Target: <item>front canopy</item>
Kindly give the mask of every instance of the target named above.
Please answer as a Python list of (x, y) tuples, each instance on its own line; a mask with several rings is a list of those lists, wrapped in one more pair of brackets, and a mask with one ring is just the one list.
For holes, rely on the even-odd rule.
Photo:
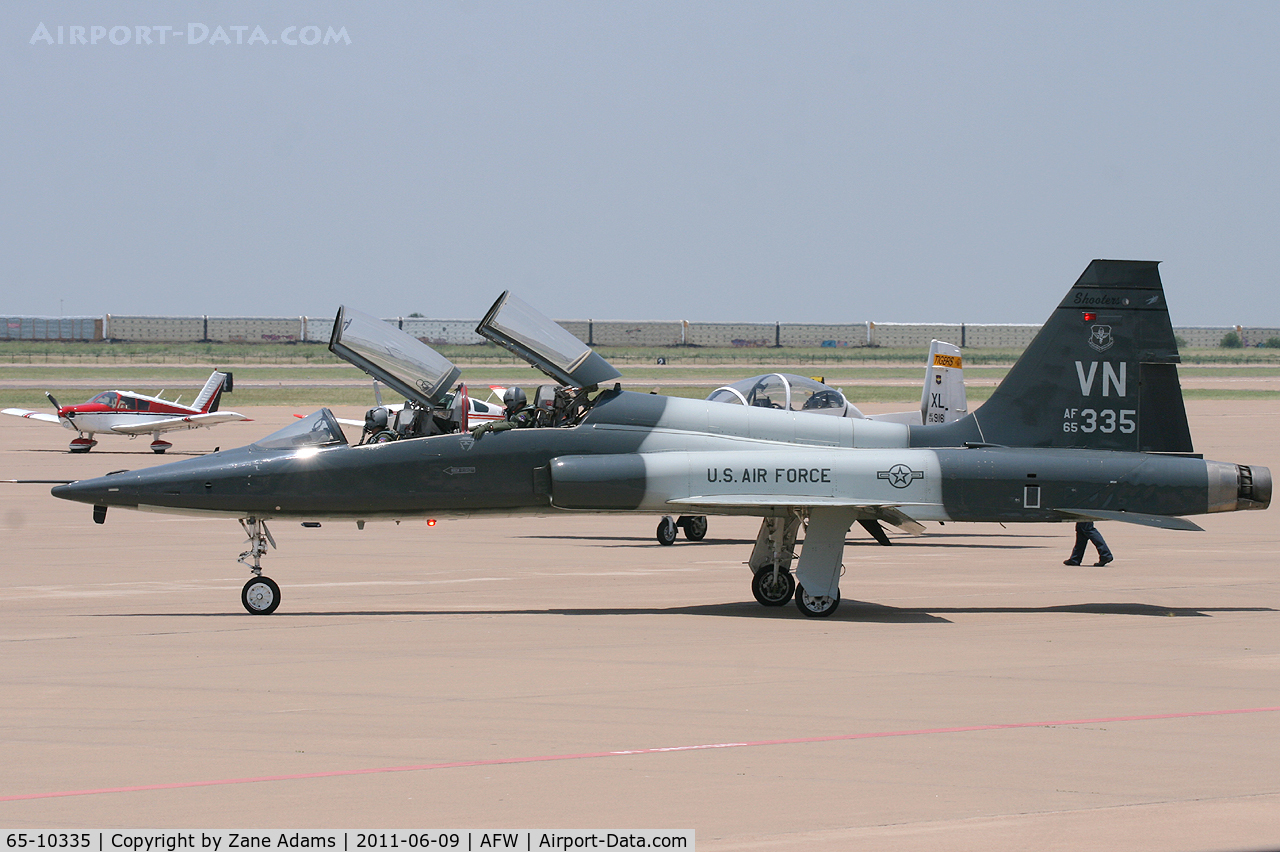
[(323, 408), (313, 414), (298, 420), (252, 444), (252, 448), (260, 450), (273, 450), (346, 444), (347, 440), (336, 419), (329, 409)]
[(331, 334), (329, 350), (428, 410), (448, 407), (450, 389), (460, 376), (459, 369), (432, 348), (388, 323), (357, 310), (340, 307)]

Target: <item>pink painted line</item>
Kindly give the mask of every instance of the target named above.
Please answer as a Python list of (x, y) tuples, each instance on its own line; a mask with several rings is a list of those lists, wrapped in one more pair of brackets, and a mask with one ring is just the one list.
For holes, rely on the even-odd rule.
[(1279, 707), (1270, 707), (1108, 717), (1054, 721), (997, 724), (878, 732), (813, 737), (646, 748), (630, 750), (491, 759), (281, 775), (212, 780), (0, 796), (0, 802), (219, 786), (435, 770), (576, 760), (703, 750), (820, 743), (883, 738), (1111, 723), (1164, 720), (1280, 712)]

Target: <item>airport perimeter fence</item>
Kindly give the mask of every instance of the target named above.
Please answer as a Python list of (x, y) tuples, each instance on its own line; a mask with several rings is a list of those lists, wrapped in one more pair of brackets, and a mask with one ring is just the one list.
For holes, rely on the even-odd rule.
[[(1041, 326), (1030, 324), (934, 324), (866, 322), (843, 324), (761, 323), (711, 323), (680, 321), (620, 321), (566, 320), (559, 323), (580, 339), (595, 347), (840, 348), (871, 347), (928, 348), (932, 339), (941, 339), (966, 348), (1026, 348)], [(50, 317), (20, 316), (0, 317), (0, 340), (57, 341), (104, 341), (142, 343), (176, 343), (199, 342), (246, 343), (328, 342), (334, 320), (330, 317), (290, 317), (142, 316), (109, 314), (104, 316)], [(384, 320), (430, 345), (483, 345), (486, 341), (476, 333), (474, 320), (397, 317)], [(1280, 328), (1244, 327), (1175, 327), (1181, 345), (1190, 348), (1218, 348), (1227, 334), (1235, 332), (1245, 346), (1258, 346), (1280, 338)]]

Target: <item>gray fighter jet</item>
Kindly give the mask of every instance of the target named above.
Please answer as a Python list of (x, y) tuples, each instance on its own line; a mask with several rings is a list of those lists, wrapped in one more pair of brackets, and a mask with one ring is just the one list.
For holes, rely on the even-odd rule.
[[(330, 346), (405, 395), (411, 404), (399, 440), (351, 445), (327, 408), (247, 447), (54, 487), (53, 495), (90, 504), (99, 524), (110, 507), (236, 517), (249, 533), (250, 549), (240, 555), (253, 574), (241, 594), (250, 613), (269, 614), (280, 604), (280, 587), (261, 572), (272, 519), (365, 521), (390, 518), (614, 512), (750, 515), (763, 520), (750, 560), (753, 594), (763, 605), (778, 606), (794, 598), (803, 614), (822, 618), (837, 610), (844, 538), (854, 521), (879, 531), (881, 521), (917, 533), (927, 521), (1050, 522), (1106, 519), (1188, 531), (1200, 528), (1181, 516), (1269, 507), (1272, 483), (1265, 467), (1203, 460), (1193, 449), (1177, 374), (1179, 359), (1156, 262), (1093, 260), (991, 397), (979, 409), (952, 423), (913, 425), (834, 417), (622, 391), (616, 370), (590, 348), (516, 297), (503, 293), (476, 330), (539, 366), (556, 384), (540, 388), (525, 416), (468, 431), (457, 369), (431, 349), (386, 324), (339, 311)], [(804, 533), (794, 577), (790, 568), (802, 527)]]

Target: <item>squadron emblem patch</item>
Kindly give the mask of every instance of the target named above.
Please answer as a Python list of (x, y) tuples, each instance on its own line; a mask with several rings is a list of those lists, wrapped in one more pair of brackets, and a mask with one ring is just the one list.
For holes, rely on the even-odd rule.
[(1115, 341), (1111, 334), (1112, 328), (1108, 325), (1095, 325), (1091, 327), (1091, 331), (1088, 341), (1090, 347), (1099, 352), (1104, 352), (1113, 346)]

